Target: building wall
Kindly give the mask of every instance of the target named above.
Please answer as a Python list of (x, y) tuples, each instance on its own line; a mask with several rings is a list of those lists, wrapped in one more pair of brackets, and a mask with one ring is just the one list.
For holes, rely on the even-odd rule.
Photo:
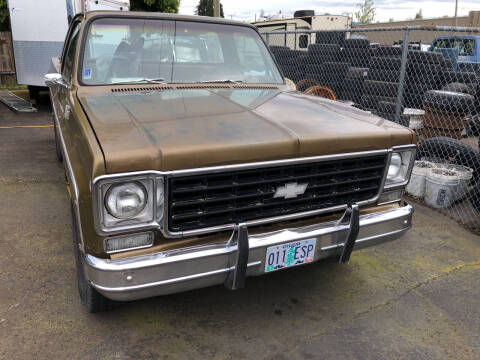
[[(361, 25), (353, 25), (354, 29), (388, 28), (410, 26), (423, 26), (427, 27), (432, 26), (455, 26), (455, 17), (445, 17), (443, 18), (413, 20), (389, 22), (367, 24)], [(366, 32), (362, 34), (367, 36), (371, 42), (377, 42), (383, 44), (389, 45), (395, 42), (402, 40), (404, 36), (404, 31), (386, 31), (382, 32)], [(431, 43), (436, 36), (452, 34), (449, 32), (442, 32), (423, 30), (425, 31), (412, 31), (410, 34), (410, 41), (419, 41), (425, 44)], [(457, 26), (464, 27), (475, 27), (480, 28), (480, 11), (470, 11), (469, 16), (459, 17), (457, 19)]]

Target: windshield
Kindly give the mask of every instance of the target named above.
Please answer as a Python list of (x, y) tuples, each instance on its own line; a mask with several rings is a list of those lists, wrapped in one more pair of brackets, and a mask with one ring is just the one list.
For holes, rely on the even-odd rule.
[(443, 48), (452, 49), (458, 49), (459, 52), (458, 55), (463, 56), (469, 56), (474, 54), (474, 48), (475, 40), (467, 38), (441, 38), (436, 40), (433, 44), (432, 49), (434, 51), (439, 51)]
[(97, 85), (136, 82), (192, 83), (214, 81), (230, 81), (246, 83), (268, 83), (281, 84), (283, 80), (270, 54), (257, 32), (248, 27), (194, 22), (122, 18), (124, 19), (103, 18), (93, 22), (89, 28), (85, 45), (81, 77), (85, 85)]

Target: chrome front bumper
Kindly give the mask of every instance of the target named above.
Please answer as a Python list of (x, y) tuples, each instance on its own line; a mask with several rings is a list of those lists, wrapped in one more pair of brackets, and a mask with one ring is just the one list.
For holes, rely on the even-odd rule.
[[(300, 240), (317, 238), (314, 261), (331, 257), (340, 257), (346, 240), (350, 233), (350, 225), (342, 221), (321, 223), (297, 228), (292, 228), (261, 234), (249, 235), (246, 242), (237, 241), (235, 235), (227, 244), (205, 245), (116, 260), (100, 259), (87, 254), (84, 259), (85, 274), (90, 282), (100, 293), (113, 300), (126, 301), (173, 293), (220, 284), (225, 284), (232, 289), (242, 281), (237, 279), (240, 270), (244, 276), (257, 276), (265, 273), (265, 258), (268, 247)], [(355, 250), (371, 246), (398, 238), (411, 227), (413, 206), (407, 205), (385, 211), (359, 216), (359, 231), (354, 244)], [(247, 256), (243, 264), (239, 260), (239, 254), (246, 252)], [(247, 244), (246, 249), (237, 250), (243, 247)]]

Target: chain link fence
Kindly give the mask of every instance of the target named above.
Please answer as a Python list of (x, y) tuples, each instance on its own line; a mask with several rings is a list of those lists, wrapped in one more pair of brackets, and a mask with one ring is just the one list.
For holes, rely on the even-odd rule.
[(480, 161), (479, 146), (480, 124), (480, 29), (443, 27), (404, 27), (400, 28), (377, 28), (330, 31), (279, 31), (262, 33), (285, 76), (293, 81), (299, 91), (345, 102), (381, 117), (411, 128), (416, 132), (419, 148), (411, 182), (407, 188), (407, 193), (446, 214), (475, 231), (480, 233)]

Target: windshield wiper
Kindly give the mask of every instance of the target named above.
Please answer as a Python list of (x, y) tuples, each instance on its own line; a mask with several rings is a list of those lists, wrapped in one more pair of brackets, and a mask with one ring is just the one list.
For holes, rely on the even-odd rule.
[(236, 83), (236, 84), (244, 82), (241, 80), (237, 80), (225, 79), (223, 80), (209, 80), (199, 81), (196, 83)]
[(132, 80), (120, 81), (111, 83), (111, 85), (124, 84), (143, 83), (163, 84), (165, 84), (165, 79), (163, 78), (157, 78), (153, 79), (147, 78), (143, 78), (139, 79)]

